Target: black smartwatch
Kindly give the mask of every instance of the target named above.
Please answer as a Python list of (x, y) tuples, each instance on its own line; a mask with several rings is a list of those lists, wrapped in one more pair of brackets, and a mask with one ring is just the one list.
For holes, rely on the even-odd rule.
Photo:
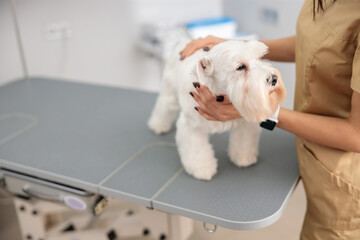
[(277, 109), (273, 115), (268, 119), (267, 120), (260, 123), (260, 127), (264, 128), (268, 130), (273, 130), (278, 122), (278, 116), (280, 109), (280, 104)]

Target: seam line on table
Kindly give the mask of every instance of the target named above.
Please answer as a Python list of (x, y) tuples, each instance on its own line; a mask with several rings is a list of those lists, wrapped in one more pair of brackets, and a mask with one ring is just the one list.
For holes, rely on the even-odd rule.
[(153, 200), (157, 198), (173, 181), (183, 172), (184, 168), (182, 167), (165, 183), (150, 199), (150, 204), (152, 208), (153, 206)]
[(149, 143), (141, 148), (139, 151), (134, 154), (124, 162), (117, 168), (108, 175), (102, 180), (100, 182), (98, 185), (99, 188), (101, 186), (106, 182), (117, 173), (120, 171), (128, 164), (137, 157), (144, 152), (147, 148), (155, 146), (171, 146), (176, 147), (176, 144), (174, 143), (162, 142), (155, 142), (153, 143)]
[(0, 145), (1, 145), (19, 136), (29, 130), (35, 127), (38, 123), (38, 119), (36, 116), (20, 113), (6, 113), (1, 115), (0, 116), (0, 121), (7, 120), (5, 119), (12, 118), (19, 118), (26, 119), (32, 121), (32, 122), (23, 127), (9, 135), (5, 137), (0, 140)]

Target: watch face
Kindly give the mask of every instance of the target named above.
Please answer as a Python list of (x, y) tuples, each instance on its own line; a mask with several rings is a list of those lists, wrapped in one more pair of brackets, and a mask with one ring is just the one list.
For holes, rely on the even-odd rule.
[(276, 125), (276, 122), (275, 121), (267, 120), (265, 121), (260, 123), (260, 127), (270, 130), (273, 130)]

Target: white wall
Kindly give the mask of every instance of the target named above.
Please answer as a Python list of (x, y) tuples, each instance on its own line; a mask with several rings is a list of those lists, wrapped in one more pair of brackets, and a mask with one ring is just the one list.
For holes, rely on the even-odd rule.
[[(218, 16), (222, 14), (222, 0), (199, 0), (195, 2), (190, 0), (178, 1), (172, 0), (62, 0), (16, 0), (18, 18), (29, 72), (29, 76), (47, 76), (71, 80), (152, 90), (157, 90), (159, 86), (161, 71), (160, 65), (157, 60), (141, 52), (134, 47), (134, 40), (140, 24), (147, 22), (157, 22), (186, 21), (204, 17)], [(19, 57), (17, 52), (10, 13), (7, 0), (0, 0), (0, 48), (3, 54), (0, 58), (0, 83), (7, 81), (22, 74), (19, 64)], [(53, 41), (46, 40), (45, 29), (48, 23), (57, 23), (59, 22), (67, 22), (72, 33), (71, 38)]]
[(16, 38), (12, 16), (9, 1), (0, 0), (0, 85), (4, 84), (10, 81), (23, 76), (19, 52), (17, 46)]
[[(240, 30), (244, 31), (257, 33), (260, 39), (272, 39), (294, 35), (296, 30), (296, 23), (299, 12), (304, 1), (302, 0), (290, 0), (292, 1), (284, 0), (223, 0), (224, 4), (224, 13), (229, 16), (234, 17), (237, 21)], [(273, 63), (276, 68), (277, 67), (282, 74), (288, 95), (284, 106), (292, 109), (293, 105), (295, 82), (295, 63)], [(277, 21), (272, 21), (265, 17), (266, 12), (277, 13)]]

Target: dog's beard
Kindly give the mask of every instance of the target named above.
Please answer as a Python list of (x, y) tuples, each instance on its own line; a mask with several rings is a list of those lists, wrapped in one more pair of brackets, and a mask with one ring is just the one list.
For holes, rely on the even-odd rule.
[(244, 119), (251, 122), (258, 122), (263, 121), (270, 117), (272, 113), (269, 104), (269, 100), (267, 92), (266, 86), (263, 82), (256, 81), (257, 78), (247, 79), (249, 80), (240, 79), (232, 80), (232, 84), (228, 84), (227, 92), (230, 100), (234, 106), (239, 112)]

